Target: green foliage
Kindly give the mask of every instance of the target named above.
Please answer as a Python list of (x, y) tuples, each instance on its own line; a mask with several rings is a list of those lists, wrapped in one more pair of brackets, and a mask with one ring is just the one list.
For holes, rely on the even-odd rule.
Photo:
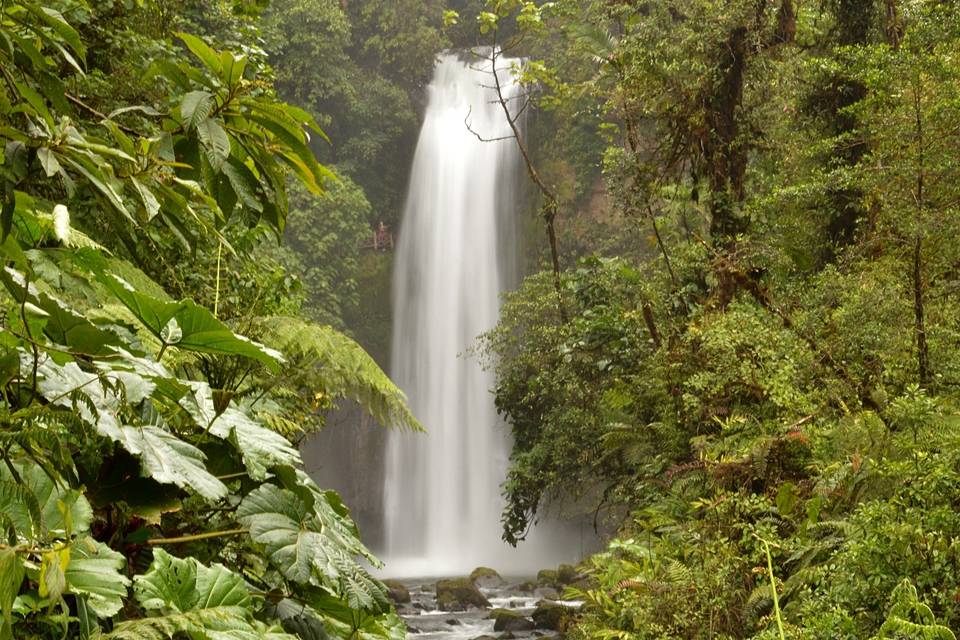
[[(293, 436), (308, 420), (299, 395), (353, 398), (385, 422), (417, 428), (401, 393), (354, 342), (332, 329), (295, 317), (259, 317), (260, 311), (297, 311), (283, 288), (274, 300), (240, 307), (276, 275), (255, 264), (264, 234), (280, 235), (286, 224), (288, 182), (317, 196), (331, 174), (314, 156), (305, 127), (323, 135), (308, 112), (275, 99), (261, 54), (221, 51), (197, 36), (178, 32), (176, 46), (147, 30), (118, 29), (109, 21), (162, 9), (152, 3), (87, 5), (50, 3), (8, 2), (0, 7), (3, 73), (0, 131), (4, 144), (0, 316), (0, 638), (196, 638), (397, 637), (403, 627), (365, 563), (376, 564), (337, 494), (319, 489), (306, 475)], [(141, 78), (143, 104), (111, 104), (108, 116), (70, 92), (95, 86), (106, 64), (85, 39), (108, 37), (160, 52)], [(224, 30), (244, 34), (257, 7), (240, 5), (222, 14)], [(189, 8), (182, 8), (180, 25), (196, 19)], [(287, 330), (313, 337), (298, 345)], [(186, 262), (176, 269), (165, 259), (180, 255)], [(236, 273), (223, 274), (222, 262), (239, 265)], [(191, 273), (190, 264), (216, 267)], [(278, 341), (289, 355), (266, 345)], [(99, 106), (115, 100), (98, 94)], [(278, 542), (277, 531), (293, 534)]]
[[(501, 322), (480, 345), (496, 375), (496, 405), (512, 427), (515, 443), (505, 491), (504, 538), (516, 542), (541, 511), (569, 497), (620, 533), (607, 550), (588, 561), (599, 587), (572, 593), (586, 602), (573, 638), (790, 638), (951, 637), (958, 627), (956, 564), (957, 310), (956, 266), (957, 153), (952, 134), (960, 124), (954, 51), (960, 38), (956, 8), (936, 2), (844, 0), (817, 5), (790, 1), (617, 3), (583, 0), (549, 3), (491, 2), (458, 18), (507, 47), (520, 42), (532, 98), (532, 155), (569, 213), (559, 219), (559, 240), (566, 259), (559, 312), (549, 273), (534, 273), (504, 304)], [(758, 540), (770, 541), (769, 560)]]
[(285, 387), (294, 393), (309, 389), (316, 389), (319, 401), (325, 395), (334, 399), (345, 398), (355, 401), (369, 412), (380, 424), (414, 430), (423, 430), (407, 406), (405, 395), (390, 380), (367, 353), (352, 339), (328, 327), (313, 324), (294, 318), (273, 317), (264, 319), (264, 340), (292, 358), (289, 374), (285, 379)]

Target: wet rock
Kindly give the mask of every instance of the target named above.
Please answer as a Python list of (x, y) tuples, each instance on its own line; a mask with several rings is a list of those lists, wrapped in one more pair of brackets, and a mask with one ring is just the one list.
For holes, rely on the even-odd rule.
[(555, 587), (558, 581), (557, 576), (557, 571), (553, 570), (545, 569), (538, 572), (537, 577), (537, 582), (538, 586), (547, 587)]
[(558, 600), (560, 597), (558, 590), (552, 587), (540, 587), (534, 590), (534, 594), (538, 597), (547, 600)]
[(419, 629), (408, 625), (407, 628), (407, 633), (410, 634), (419, 634), (423, 632)]
[(445, 623), (450, 626), (457, 626), (462, 625), (461, 621), (455, 618), (452, 618), (445, 620)]
[(471, 608), (490, 608), (490, 603), (474, 584), (467, 578), (442, 580), (436, 582), (437, 605), (440, 610), (447, 611), (462, 611)]
[(411, 602), (411, 596), (407, 587), (397, 580), (383, 580), (383, 584), (388, 588), (388, 597), (396, 604), (405, 604)]
[(499, 640), (514, 640), (516, 636), (512, 633), (512, 632), (508, 631), (506, 632), (501, 634), (499, 638)]
[(503, 586), (507, 583), (494, 569), (486, 567), (477, 567), (470, 575), (470, 580), (477, 588), (494, 588)]
[(414, 602), (412, 606), (413, 606), (414, 609), (422, 611), (427, 610), (428, 608), (424, 603), (420, 602)]
[(519, 584), (515, 587), (516, 590), (523, 593), (532, 593), (536, 588), (536, 583), (532, 581), (526, 581)]
[(557, 602), (540, 601), (531, 615), (536, 628), (557, 631), (564, 631), (575, 610)]
[(485, 635), (481, 635), (471, 639), (474, 640), (497, 640), (497, 636)]
[(521, 614), (507, 609), (495, 609), (490, 616), (495, 621), (494, 626), (494, 631), (505, 631), (509, 632), (516, 631), (529, 631), (535, 628), (534, 622)]
[(568, 585), (573, 583), (580, 577), (578, 572), (574, 566), (567, 564), (561, 564), (557, 571), (557, 583), (564, 585)]

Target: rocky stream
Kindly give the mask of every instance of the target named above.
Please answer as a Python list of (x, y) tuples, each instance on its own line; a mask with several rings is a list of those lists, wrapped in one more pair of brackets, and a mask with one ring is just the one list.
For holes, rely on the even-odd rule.
[(391, 596), (408, 627), (408, 637), (417, 640), (529, 640), (561, 636), (569, 620), (581, 603), (561, 600), (561, 595), (565, 587), (583, 580), (570, 566), (564, 565), (557, 571), (541, 571), (535, 579), (505, 579), (491, 569), (478, 568), (468, 578), (435, 579), (385, 580)]

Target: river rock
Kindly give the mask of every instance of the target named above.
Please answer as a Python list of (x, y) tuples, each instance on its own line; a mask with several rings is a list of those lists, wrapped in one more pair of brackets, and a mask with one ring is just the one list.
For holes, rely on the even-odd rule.
[(556, 602), (540, 601), (531, 615), (536, 628), (557, 631), (563, 631), (566, 627), (568, 621), (576, 610)]
[(542, 599), (547, 600), (558, 600), (560, 597), (558, 590), (553, 587), (550, 586), (546, 587), (539, 587), (534, 590), (534, 595)]
[(396, 604), (405, 604), (411, 602), (411, 596), (407, 587), (397, 580), (386, 579), (388, 580), (383, 580), (383, 584), (388, 588), (388, 597)]
[(441, 580), (436, 583), (437, 605), (440, 610), (447, 611), (460, 611), (472, 608), (490, 608), (490, 603), (474, 584), (467, 577), (458, 579)]
[(524, 593), (532, 593), (536, 588), (536, 583), (532, 581), (524, 581), (516, 586), (514, 590)]
[(504, 586), (506, 582), (499, 574), (496, 570), (486, 567), (477, 567), (470, 575), (470, 580), (477, 588), (495, 588)]
[(557, 570), (543, 569), (538, 572), (537, 577), (537, 582), (538, 586), (547, 587), (555, 587), (557, 584)]
[(504, 631), (510, 632), (515, 631), (528, 631), (532, 630), (536, 627), (533, 622), (521, 614), (507, 609), (494, 609), (491, 613), (489, 617), (495, 620), (494, 630), (499, 632)]
[(462, 622), (455, 618), (451, 618), (444, 621), (449, 626), (458, 626), (462, 625)]
[(574, 566), (567, 564), (562, 564), (558, 567), (557, 574), (557, 583), (564, 585), (569, 585), (575, 583), (580, 576), (578, 572)]

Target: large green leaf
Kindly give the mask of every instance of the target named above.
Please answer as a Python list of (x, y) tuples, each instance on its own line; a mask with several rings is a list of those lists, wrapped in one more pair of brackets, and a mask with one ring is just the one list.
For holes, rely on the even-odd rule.
[(17, 300), (30, 302), (48, 314), (47, 320), (44, 326), (44, 332), (49, 339), (55, 343), (69, 347), (76, 353), (87, 355), (104, 355), (110, 352), (110, 346), (119, 346), (121, 343), (115, 334), (102, 330), (64, 302), (49, 294), (41, 292), (34, 286), (28, 285), (24, 274), (7, 266), (0, 274), (0, 280)]
[(166, 302), (137, 291), (123, 279), (112, 275), (105, 275), (101, 280), (116, 297), (166, 346), (174, 346), (180, 349), (204, 353), (241, 356), (259, 361), (274, 371), (278, 371), (283, 358), (280, 353), (234, 333), (206, 309), (189, 300), (177, 302)]
[(72, 544), (70, 561), (65, 571), (68, 592), (86, 596), (86, 604), (98, 617), (105, 618), (115, 616), (122, 608), (130, 581), (122, 572), (126, 566), (126, 560), (124, 556), (90, 537), (82, 537)]
[(67, 540), (73, 535), (87, 532), (93, 519), (91, 506), (80, 491), (56, 484), (39, 465), (26, 463), (12, 465), (16, 475), (5, 465), (0, 466), (0, 512), (14, 527), (19, 537), (38, 543), (50, 543), (57, 540)]
[(137, 577), (135, 583), (135, 594), (138, 601), (148, 611), (164, 613), (180, 613), (195, 609), (203, 609), (219, 607), (231, 607), (250, 608), (251, 598), (242, 578), (220, 565), (206, 567), (193, 558), (182, 559), (172, 556), (161, 549), (155, 549), (153, 562), (147, 574)]
[(209, 500), (219, 500), (228, 494), (228, 488), (207, 470), (205, 464), (206, 457), (200, 450), (160, 427), (151, 425), (142, 426), (123, 426), (122, 431), (121, 444), (126, 450), (140, 458), (144, 475), (150, 477), (163, 484), (174, 484), (182, 488), (191, 489), (201, 496)]
[(172, 556), (157, 548), (149, 572), (135, 578), (135, 598), (153, 617), (121, 623), (105, 638), (119, 640), (165, 640), (183, 634), (198, 640), (297, 640), (278, 629), (269, 627), (253, 619), (253, 601), (242, 578), (221, 565), (205, 566), (193, 558), (180, 559)]
[(222, 70), (221, 56), (208, 45), (199, 37), (191, 34), (178, 32), (174, 34), (180, 38), (191, 52), (194, 53), (209, 70), (218, 75)]
[(208, 119), (214, 108), (215, 104), (214, 96), (210, 93), (205, 91), (193, 91), (184, 95), (180, 104), (181, 117), (188, 128), (192, 129), (197, 128), (200, 124)]
[[(204, 453), (157, 425), (132, 426), (124, 424), (122, 413), (124, 406), (137, 404), (149, 397), (156, 387), (155, 383), (132, 371), (112, 370), (100, 374), (86, 373), (74, 362), (61, 366), (47, 358), (37, 367), (39, 391), (52, 404), (75, 409), (80, 418), (92, 426), (102, 435), (118, 443), (141, 460), (143, 474), (163, 483), (191, 489), (206, 499), (215, 500), (227, 495), (227, 487), (206, 470)], [(23, 354), (22, 368), (26, 375), (32, 369), (32, 355)]]
[(285, 437), (263, 426), (250, 417), (245, 411), (235, 407), (229, 407), (217, 416), (211, 389), (206, 383), (192, 382), (193, 394), (187, 395), (181, 400), (181, 404), (201, 427), (216, 437), (230, 441), (240, 453), (250, 477), (256, 480), (265, 480), (268, 476), (268, 469), (282, 465), (292, 466), (299, 465), (301, 461), (300, 454)]
[(2, 617), (0, 621), (0, 640), (10, 640), (14, 638), (12, 631), (13, 624), (12, 613), (13, 602), (19, 592), (25, 574), (25, 570), (22, 560), (15, 549), (11, 547), (2, 547), (0, 551), (0, 613)]
[(208, 118), (197, 124), (196, 128), (198, 136), (206, 152), (207, 159), (214, 171), (220, 171), (230, 154), (230, 141), (226, 132), (216, 119)]
[[(153, 383), (132, 372), (114, 371), (100, 375), (83, 371), (76, 362), (70, 362), (60, 367), (52, 358), (42, 358), (36, 368), (38, 389), (43, 397), (52, 404), (68, 408), (74, 408), (81, 419), (91, 425), (102, 435), (116, 441), (122, 440), (121, 419), (120, 413), (125, 403), (136, 404), (148, 397), (154, 389)], [(24, 352), (21, 356), (22, 375), (31, 376), (34, 365), (33, 356)], [(79, 397), (83, 400), (75, 402)]]
[[(347, 601), (353, 608), (374, 611), (387, 611), (389, 606), (384, 587), (371, 577), (356, 561), (355, 556), (361, 554), (371, 557), (346, 523), (344, 517), (333, 509), (322, 492), (305, 487), (297, 492), (271, 485), (264, 485), (248, 494), (237, 510), (237, 519), (249, 528), (252, 539), (263, 546), (271, 563), (288, 579), (301, 584), (322, 586)], [(302, 491), (307, 491), (310, 495), (304, 496)]]

